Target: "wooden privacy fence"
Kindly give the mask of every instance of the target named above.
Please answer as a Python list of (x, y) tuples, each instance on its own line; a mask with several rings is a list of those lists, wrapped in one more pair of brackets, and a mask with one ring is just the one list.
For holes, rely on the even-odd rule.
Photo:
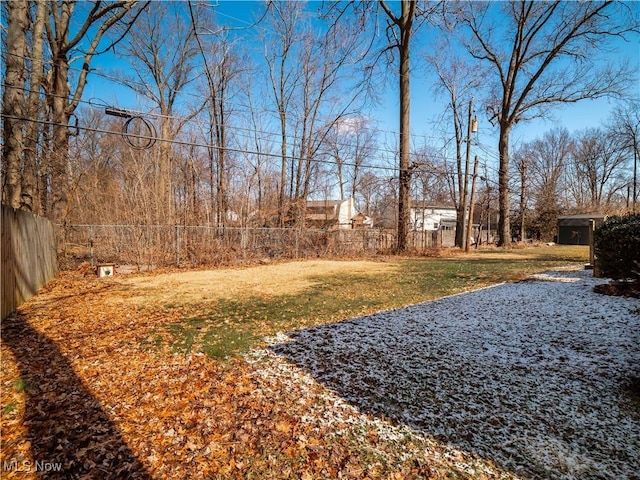
[[(369, 256), (393, 251), (396, 240), (394, 231), (375, 229), (327, 230), (288, 228), (251, 228), (234, 227), (143, 225), (68, 225), (58, 227), (59, 259), (63, 268), (74, 269), (82, 262), (87, 261), (93, 264), (110, 263), (133, 266), (146, 269), (166, 266), (185, 265), (230, 265), (247, 260)], [(442, 232), (414, 232), (408, 237), (411, 248), (417, 251), (435, 247), (448, 246)]]
[(1, 256), (2, 260), (1, 273), (1, 318), (3, 319), (25, 301), (35, 294), (43, 286), (54, 277), (57, 271), (56, 245), (54, 227), (47, 219), (2, 205), (1, 218)]

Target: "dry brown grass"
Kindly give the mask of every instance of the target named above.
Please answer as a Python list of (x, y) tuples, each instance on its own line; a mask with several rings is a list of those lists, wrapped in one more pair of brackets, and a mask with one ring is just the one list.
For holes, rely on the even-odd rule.
[(144, 303), (158, 301), (166, 303), (187, 303), (193, 301), (209, 301), (221, 299), (234, 299), (239, 297), (292, 295), (304, 291), (318, 282), (318, 278), (344, 274), (355, 274), (373, 277), (380, 274), (390, 273), (398, 268), (398, 262), (318, 260), (288, 262), (235, 269), (203, 270), (165, 273), (150, 275), (118, 277), (119, 283), (131, 290), (129, 299), (135, 303)]

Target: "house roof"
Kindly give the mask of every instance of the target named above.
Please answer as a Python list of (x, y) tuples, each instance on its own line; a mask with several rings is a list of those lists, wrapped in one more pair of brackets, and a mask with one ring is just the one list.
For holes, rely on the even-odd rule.
[(316, 214), (311, 214), (307, 213), (305, 216), (306, 219), (312, 221), (322, 221), (335, 220), (337, 219), (337, 215), (331, 215), (322, 213)]
[(589, 214), (584, 214), (566, 215), (558, 216), (558, 219), (587, 219), (585, 220), (594, 219), (603, 219), (607, 216), (605, 214), (597, 213), (593, 213)]
[(561, 227), (589, 226), (589, 221), (594, 220), (598, 224), (602, 223), (607, 217), (606, 215), (594, 213), (595, 214), (584, 214), (572, 215), (558, 216), (557, 225)]
[(454, 211), (457, 209), (453, 206), (447, 206), (427, 204), (425, 206), (421, 201), (412, 199), (411, 202), (411, 208), (418, 208), (422, 209), (422, 208), (426, 209), (441, 210)]
[(306, 202), (307, 207), (315, 207), (334, 206), (339, 205), (345, 202), (347, 200), (311, 200)]

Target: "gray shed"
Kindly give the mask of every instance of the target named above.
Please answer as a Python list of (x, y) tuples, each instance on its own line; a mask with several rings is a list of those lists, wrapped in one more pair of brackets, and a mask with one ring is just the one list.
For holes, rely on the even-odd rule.
[(605, 215), (597, 213), (587, 214), (558, 216), (557, 239), (557, 243), (567, 245), (589, 245), (589, 222), (591, 219), (595, 220), (597, 228), (607, 217)]

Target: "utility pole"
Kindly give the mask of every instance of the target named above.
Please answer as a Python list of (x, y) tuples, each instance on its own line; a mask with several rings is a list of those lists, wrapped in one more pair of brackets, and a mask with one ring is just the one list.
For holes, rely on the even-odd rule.
[[(473, 226), (474, 204), (475, 191), (476, 187), (476, 183), (478, 164), (478, 157), (476, 154), (474, 161), (474, 168), (472, 180), (472, 185), (470, 197), (469, 217), (468, 222), (465, 241), (465, 252), (469, 252), (471, 234)], [(476, 243), (478, 240), (476, 237)]]
[[(467, 215), (467, 203), (468, 181), (470, 158), (470, 149), (472, 129), (472, 122), (473, 100), (472, 98), (469, 102), (468, 119), (468, 126), (467, 137), (466, 154), (464, 176), (464, 182), (462, 196), (462, 202), (463, 212)], [(463, 234), (462, 238), (463, 248), (467, 251), (466, 238), (467, 238), (466, 229), (467, 222), (463, 222)]]

